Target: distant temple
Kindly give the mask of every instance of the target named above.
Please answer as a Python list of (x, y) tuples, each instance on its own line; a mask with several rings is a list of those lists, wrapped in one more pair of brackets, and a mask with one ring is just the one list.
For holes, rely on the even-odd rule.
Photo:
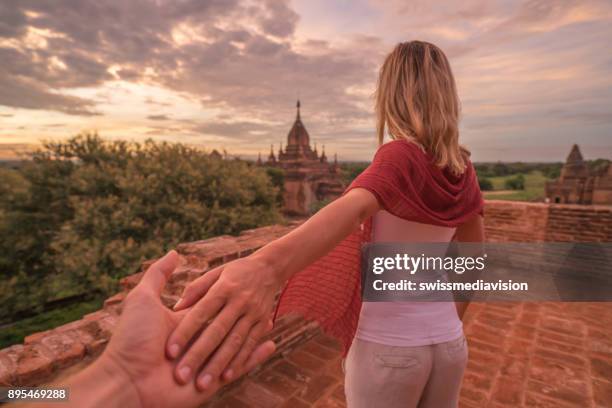
[(313, 150), (310, 145), (310, 137), (301, 119), (300, 112), (300, 101), (297, 100), (297, 113), (295, 121), (287, 137), (287, 144), (284, 150), (281, 144), (276, 158), (272, 145), (267, 160), (264, 164), (259, 154), (258, 164), (281, 168), (285, 171), (284, 192), (284, 209), (287, 213), (295, 215), (307, 215), (311, 213), (312, 206), (316, 201), (334, 199), (343, 193), (344, 186), (341, 180), (337, 158), (335, 154), (333, 163), (329, 163), (323, 145), (320, 156), (315, 145)]
[(574, 144), (561, 171), (560, 177), (556, 180), (546, 182), (545, 189), (546, 198), (552, 203), (583, 204), (601, 204), (608, 205), (612, 204), (612, 164), (608, 163), (595, 171), (590, 170), (581, 153), (578, 145)]

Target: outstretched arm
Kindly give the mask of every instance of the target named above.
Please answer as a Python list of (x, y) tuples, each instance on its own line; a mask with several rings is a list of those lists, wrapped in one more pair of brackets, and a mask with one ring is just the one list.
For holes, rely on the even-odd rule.
[(359, 227), (362, 222), (379, 210), (379, 205), (374, 195), (365, 189), (357, 188), (350, 191), (342, 197), (326, 206), (302, 225), (283, 237), (265, 246), (255, 253), (253, 257), (266, 264), (272, 269), (280, 281), (284, 282), (297, 272), (303, 269), (324, 255), (353, 231)]
[[(354, 230), (368, 217), (378, 211), (379, 205), (375, 196), (366, 189), (355, 188), (325, 207), (300, 226), (285, 236), (265, 246), (250, 256), (236, 260), (207, 273), (203, 277), (189, 285), (176, 309), (181, 310), (193, 305), (185, 318), (168, 339), (167, 354), (172, 358), (180, 358), (176, 371), (176, 378), (181, 383), (187, 383), (200, 372), (196, 383), (201, 390), (207, 390), (219, 381), (222, 371), (228, 367), (224, 374), (226, 380), (232, 379), (236, 367), (240, 366), (253, 349), (269, 322), (276, 294), (287, 279), (325, 254)], [(203, 326), (214, 318), (199, 336)]]

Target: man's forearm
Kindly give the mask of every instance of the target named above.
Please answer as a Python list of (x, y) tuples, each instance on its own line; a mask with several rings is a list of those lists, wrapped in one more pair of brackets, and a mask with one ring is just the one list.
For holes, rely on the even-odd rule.
[(27, 406), (33, 408), (45, 408), (70, 407), (78, 408), (115, 407), (140, 407), (139, 397), (131, 382), (101, 356), (99, 359), (81, 371), (63, 381), (54, 382), (53, 387), (64, 387), (68, 389), (68, 399), (65, 403), (59, 404), (55, 402), (28, 404)]

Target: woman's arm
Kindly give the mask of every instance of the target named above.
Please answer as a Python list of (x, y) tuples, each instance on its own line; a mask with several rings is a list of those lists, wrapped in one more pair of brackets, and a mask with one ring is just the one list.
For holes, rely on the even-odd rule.
[(283, 237), (270, 243), (253, 254), (253, 258), (266, 265), (273, 270), (279, 281), (284, 282), (297, 272), (303, 269), (324, 255), (353, 231), (359, 227), (362, 222), (379, 210), (379, 205), (374, 195), (367, 190), (361, 188), (357, 188), (350, 191), (345, 195), (323, 208), (302, 225)]
[[(455, 237), (458, 242), (484, 242), (485, 237), (483, 217), (478, 214), (457, 228), (456, 236)], [(469, 302), (455, 302), (459, 318), (462, 319), (469, 304)]]
[[(324, 255), (379, 209), (377, 198), (366, 189), (355, 188), (322, 209), (304, 223), (285, 236), (268, 244), (250, 256), (236, 260), (207, 273), (187, 287), (175, 310), (183, 309), (194, 305), (167, 341), (167, 354), (172, 358), (181, 357), (174, 376), (181, 383), (188, 383), (206, 362), (197, 381), (198, 388), (205, 390), (217, 382), (222, 372), (229, 364), (229, 368), (225, 373), (226, 379), (231, 379), (234, 366), (239, 366), (248, 355), (268, 326), (276, 295), (287, 279)], [(214, 318), (202, 334), (198, 336), (203, 327)]]

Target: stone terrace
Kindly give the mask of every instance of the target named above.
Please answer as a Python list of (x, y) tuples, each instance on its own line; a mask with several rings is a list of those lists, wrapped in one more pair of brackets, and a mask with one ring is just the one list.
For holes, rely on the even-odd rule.
[[(612, 407), (612, 303), (523, 303), (470, 304), (464, 321), (470, 349), (470, 357), (461, 393), (462, 407)], [(215, 407), (324, 407), (345, 406), (339, 348), (333, 340), (320, 333), (315, 325), (298, 318), (287, 318), (278, 322), (271, 334), (279, 346), (276, 355), (257, 370), (226, 389), (206, 406)], [(123, 280), (124, 291), (107, 300), (103, 309), (75, 322), (27, 337), (24, 343), (0, 350), (0, 384), (31, 385), (41, 384), (84, 366), (102, 350), (111, 334), (121, 309), (121, 301), (142, 275), (138, 273)], [(487, 235), (490, 240), (524, 242), (537, 241), (612, 242), (612, 207), (517, 203), (488, 200), (485, 211)], [(293, 225), (265, 227), (245, 232), (237, 237), (223, 236), (179, 246), (181, 264), (165, 291), (163, 301), (172, 306), (185, 285), (212, 267), (249, 254), (271, 240), (288, 232)]]

